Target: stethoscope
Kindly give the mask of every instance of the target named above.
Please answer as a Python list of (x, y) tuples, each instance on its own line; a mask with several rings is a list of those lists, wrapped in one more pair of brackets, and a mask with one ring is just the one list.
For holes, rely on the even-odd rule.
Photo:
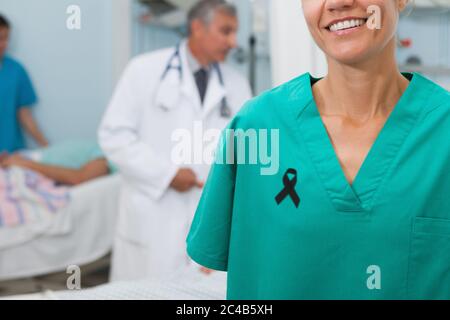
[[(180, 52), (180, 48), (181, 44), (177, 44), (175, 51), (170, 58), (162, 75), (161, 76), (160, 81), (163, 82), (167, 76), (170, 71), (173, 70), (177, 71), (179, 75), (179, 79), (181, 82), (183, 75), (183, 69), (181, 56)], [(221, 103), (220, 113), (222, 118), (231, 118), (232, 114), (231, 108), (229, 106), (227, 97), (226, 96), (222, 98)], [(224, 89), (225, 85), (223, 75), (221, 71), (220, 66), (216, 63), (212, 65), (213, 69), (217, 72), (220, 84)]]

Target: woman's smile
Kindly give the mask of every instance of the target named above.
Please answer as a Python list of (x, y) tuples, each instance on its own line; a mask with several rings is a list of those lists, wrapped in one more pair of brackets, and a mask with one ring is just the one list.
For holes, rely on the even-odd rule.
[(346, 18), (335, 20), (328, 24), (325, 29), (329, 32), (334, 35), (341, 36), (355, 33), (357, 31), (361, 31), (361, 29), (367, 26), (366, 24), (367, 20), (366, 18), (350, 17), (346, 17)]

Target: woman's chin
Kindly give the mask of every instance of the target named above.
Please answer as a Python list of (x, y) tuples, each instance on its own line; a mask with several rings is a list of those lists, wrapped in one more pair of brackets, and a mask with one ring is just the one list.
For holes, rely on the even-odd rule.
[(363, 62), (368, 60), (370, 57), (369, 51), (364, 49), (359, 48), (359, 49), (355, 48), (350, 50), (346, 48), (342, 50), (337, 50), (328, 54), (328, 56), (332, 58), (332, 59), (340, 64), (347, 65), (355, 65), (363, 63)]

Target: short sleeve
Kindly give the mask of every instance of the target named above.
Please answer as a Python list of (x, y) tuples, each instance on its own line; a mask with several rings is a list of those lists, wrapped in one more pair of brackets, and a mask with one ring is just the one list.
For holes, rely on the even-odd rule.
[(20, 69), (19, 80), (18, 104), (17, 107), (19, 108), (28, 107), (32, 107), (37, 101), (37, 97), (32, 84), (31, 80), (28, 75), (25, 69), (22, 68)]
[(217, 150), (216, 161), (212, 167), (193, 221), (190, 232), (187, 239), (187, 251), (189, 255), (194, 261), (203, 266), (212, 269), (222, 271), (227, 271), (228, 265), (228, 254), (229, 248), (233, 207), (235, 184), (235, 166), (232, 164), (227, 164), (225, 151), (227, 148), (227, 144), (224, 139), (225, 135), (222, 135), (222, 139)]

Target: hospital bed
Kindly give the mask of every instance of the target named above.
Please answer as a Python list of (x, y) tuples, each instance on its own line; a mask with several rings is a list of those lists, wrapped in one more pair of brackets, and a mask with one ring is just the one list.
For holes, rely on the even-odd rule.
[(129, 282), (120, 282), (108, 284), (91, 289), (75, 291), (62, 291), (58, 292), (48, 291), (37, 294), (30, 295), (16, 296), (4, 298), (4, 300), (226, 300), (226, 284), (227, 278), (226, 273), (220, 272), (214, 272), (210, 275), (206, 275), (192, 268), (188, 268), (183, 271), (164, 281), (156, 281), (148, 280)]
[(65, 271), (68, 266), (73, 265), (82, 266), (95, 261), (108, 254), (112, 247), (118, 209), (118, 202), (120, 183), (120, 177), (116, 175), (97, 179), (79, 186), (70, 189), (70, 203), (58, 213), (51, 229), (59, 229), (58, 232), (45, 233), (19, 245), (0, 249), (0, 281), (33, 277), (51, 273)]

